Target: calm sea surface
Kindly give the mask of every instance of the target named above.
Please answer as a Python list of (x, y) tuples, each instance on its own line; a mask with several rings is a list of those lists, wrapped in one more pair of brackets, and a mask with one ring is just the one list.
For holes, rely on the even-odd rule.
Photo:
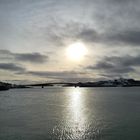
[(140, 140), (140, 88), (68, 88), (53, 87), (41, 89), (42, 88), (32, 89), (15, 89), (7, 91), (0, 91), (0, 140)]

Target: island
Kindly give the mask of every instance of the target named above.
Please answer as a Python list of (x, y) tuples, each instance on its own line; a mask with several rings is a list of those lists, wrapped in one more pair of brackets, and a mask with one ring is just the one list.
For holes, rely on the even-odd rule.
[(31, 88), (29, 86), (23, 85), (18, 85), (9, 83), (1, 82), (0, 83), (0, 91), (5, 90), (7, 90), (15, 88)]
[(2, 82), (0, 82), (0, 90), (7, 90), (11, 88), (11, 84)]
[(139, 80), (129, 79), (120, 78), (118, 79), (112, 80), (108, 80), (93, 82), (85, 82), (71, 83), (66, 84), (63, 86), (68, 87), (66, 86), (70, 87), (72, 86), (73, 87), (129, 87), (140, 86), (140, 82)]

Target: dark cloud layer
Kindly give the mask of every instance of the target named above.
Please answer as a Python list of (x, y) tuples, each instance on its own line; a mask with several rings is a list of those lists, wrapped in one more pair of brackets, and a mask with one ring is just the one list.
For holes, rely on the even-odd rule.
[(45, 55), (43, 55), (39, 53), (25, 53), (23, 54), (15, 54), (15, 56), (16, 60), (25, 61), (25, 62), (28, 61), (26, 62), (39, 63), (43, 63), (47, 61), (48, 57)]
[(135, 31), (137, 30), (126, 30), (128, 31), (124, 31), (114, 34), (110, 34), (108, 38), (109, 40), (114, 41), (120, 42), (132, 45), (140, 46), (140, 31), (139, 30)]
[(38, 53), (34, 52), (36, 53), (14, 53), (8, 50), (0, 50), (0, 58), (6, 58), (4, 59), (8, 58), (12, 58), (16, 60), (17, 61), (27, 62), (34, 63), (44, 63), (48, 61), (48, 57), (49, 56)]
[(74, 37), (85, 42), (90, 43), (97, 43), (106, 44), (110, 43), (116, 45), (114, 46), (122, 44), (125, 46), (123, 47), (130, 45), (134, 47), (139, 47), (140, 45), (140, 30), (133, 29), (129, 30), (130, 29), (126, 30), (119, 31), (113, 32), (114, 31), (110, 32), (98, 33), (99, 32), (94, 29), (87, 27), (83, 27), (85, 28), (82, 28), (80, 32)]
[(130, 29), (131, 28), (124, 28), (120, 27), (117, 31), (117, 29), (112, 30), (112, 29), (101, 32), (97, 29), (93, 27), (87, 26), (89, 25), (85, 26), (84, 24), (71, 22), (71, 23), (64, 25), (63, 27), (59, 26), (59, 24), (58, 22), (58, 26), (56, 26), (50, 27), (49, 32), (49, 40), (50, 42), (53, 41), (53, 44), (58, 47), (59, 46), (65, 46), (64, 42), (67, 40), (76, 41), (80, 40), (86, 43), (98, 43), (104, 45), (111, 43), (114, 46), (112, 47), (117, 46), (123, 45), (125, 47), (130, 46), (135, 47), (139, 47), (140, 45), (140, 29), (136, 29), (135, 27)]
[[(59, 22), (56, 22), (57, 26), (54, 26), (50, 27), (50, 31), (55, 30), (54, 32), (51, 32), (51, 37), (55, 39), (56, 37), (57, 44), (59, 41), (62, 42), (66, 39), (80, 40), (85, 41), (90, 43), (93, 42), (97, 42), (103, 44), (109, 43), (110, 42), (115, 45), (118, 43), (118, 44), (123, 43), (124, 47), (130, 44), (132, 46), (139, 46), (140, 44), (140, 26), (139, 28), (140, 20), (140, 11), (139, 7), (140, 5), (140, 1), (136, 0), (132, 1), (128, 0), (95, 0), (89, 2), (93, 7), (93, 16), (91, 20), (89, 21), (95, 23), (95, 27), (94, 24), (89, 26), (89, 25), (86, 20), (84, 25), (80, 20), (76, 23), (69, 21), (69, 24), (66, 24), (66, 21), (64, 21), (60, 24)], [(89, 6), (90, 7), (88, 4), (86, 8)], [(87, 10), (85, 9), (85, 11), (89, 11)]]
[(16, 72), (21, 72), (25, 71), (25, 68), (21, 66), (17, 65), (13, 63), (0, 63), (0, 69), (2, 70), (6, 70)]
[(127, 55), (129, 56), (120, 57), (116, 57), (114, 56), (110, 57), (106, 57), (101, 60), (98, 62), (96, 63), (98, 64), (91, 66), (93, 65), (91, 65), (86, 68), (94, 71), (97, 70), (101, 72), (105, 73), (105, 75), (109, 75), (113, 76), (114, 74), (114, 76), (118, 75), (118, 77), (122, 76), (126, 74), (133, 73), (133, 72), (136, 73), (136, 67), (140, 67), (140, 55), (138, 56), (131, 56)]
[[(140, 5), (140, 1), (138, 0), (130, 1), (132, 0), (93, 0), (86, 3), (91, 4), (89, 5), (85, 5), (87, 6), (85, 10), (88, 14), (88, 7), (89, 9), (92, 4), (94, 10), (92, 10), (93, 16), (90, 20), (94, 23), (93, 25), (89, 25), (86, 20), (84, 25), (80, 20), (79, 23), (74, 24), (73, 22), (69, 22), (69, 26), (72, 28), (65, 28), (65, 33), (69, 32), (69, 37), (71, 37), (78, 40), (80, 39), (85, 42), (92, 43), (97, 42), (102, 44), (111, 43), (114, 45), (119, 45), (117, 44), (123, 43), (124, 46), (131, 45), (132, 47), (136, 46), (140, 46), (140, 11), (139, 7)], [(61, 34), (58, 34), (59, 38), (63, 39), (63, 35), (62, 37)]]

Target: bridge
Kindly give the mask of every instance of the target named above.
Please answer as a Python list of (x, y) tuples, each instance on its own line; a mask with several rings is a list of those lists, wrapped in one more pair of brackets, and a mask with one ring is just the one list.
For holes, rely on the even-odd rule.
[(63, 82), (65, 83), (59, 82), (56, 82), (52, 83), (48, 83), (34, 84), (30, 84), (25, 86), (34, 87), (41, 87), (42, 88), (50, 86), (56, 86), (54, 85), (61, 86), (72, 86), (76, 87), (77, 85), (77, 83), (73, 83)]

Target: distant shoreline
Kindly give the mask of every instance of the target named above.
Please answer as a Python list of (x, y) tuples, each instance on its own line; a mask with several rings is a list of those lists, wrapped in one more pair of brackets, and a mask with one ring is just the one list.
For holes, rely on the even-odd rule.
[(140, 81), (132, 79), (128, 79), (120, 78), (121, 79), (109, 80), (104, 81), (92, 82), (77, 82), (73, 83), (67, 82), (68, 83), (63, 82), (53, 83), (47, 83), (35, 84), (21, 85), (17, 85), (8, 83), (0, 82), (0, 91), (2, 90), (6, 90), (16, 88), (28, 88), (39, 87), (43, 88), (45, 87), (58, 85), (62, 87), (140, 87)]

